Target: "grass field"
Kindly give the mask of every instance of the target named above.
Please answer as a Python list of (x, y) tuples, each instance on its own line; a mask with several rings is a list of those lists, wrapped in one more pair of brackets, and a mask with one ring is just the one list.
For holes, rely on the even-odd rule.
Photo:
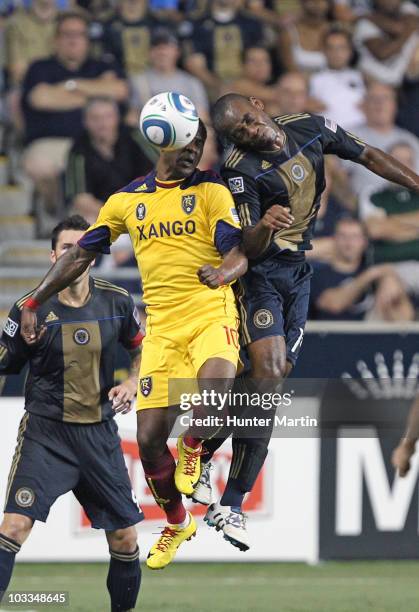
[[(161, 572), (152, 572), (143, 566), (143, 586), (136, 610), (144, 612), (396, 612), (419, 612), (419, 562), (402, 561), (398, 562), (361, 562), (327, 563), (316, 566), (309, 566), (302, 564), (255, 564), (251, 563), (229, 564), (187, 564), (177, 563)], [(18, 564), (9, 590), (67, 590), (70, 595), (70, 607), (31, 607), (31, 611), (46, 610), (50, 612), (107, 612), (109, 608), (105, 583), (107, 566), (103, 564)], [(18, 608), (28, 610), (29, 606)]]

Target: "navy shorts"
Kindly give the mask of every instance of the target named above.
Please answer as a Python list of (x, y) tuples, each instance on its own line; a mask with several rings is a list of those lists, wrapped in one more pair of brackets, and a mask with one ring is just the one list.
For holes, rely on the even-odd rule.
[(295, 365), (302, 343), (309, 305), (310, 281), (312, 274), (312, 266), (304, 260), (295, 262), (281, 261), (270, 259), (251, 268), (244, 277), (239, 279), (236, 293), (239, 305), (241, 320), (241, 342), (243, 347), (262, 338), (273, 336), (285, 336), (287, 351), (287, 360)]
[(34, 520), (45, 522), (51, 507), (59, 496), (72, 491), (84, 509), (94, 528), (111, 531), (128, 527), (136, 524), (145, 518), (135, 499), (122, 451), (117, 426), (113, 419), (101, 423), (79, 425), (59, 422), (26, 412), (20, 423), (16, 449), (9, 475), (4, 512), (22, 514)]

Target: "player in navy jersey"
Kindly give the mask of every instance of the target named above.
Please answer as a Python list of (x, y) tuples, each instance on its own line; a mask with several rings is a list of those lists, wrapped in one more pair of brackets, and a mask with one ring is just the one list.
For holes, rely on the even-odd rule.
[[(315, 220), (320, 204), (320, 196), (325, 187), (324, 154), (333, 154), (360, 164), (384, 178), (419, 192), (419, 177), (386, 153), (369, 146), (328, 119), (307, 113), (270, 118), (264, 111), (263, 102), (254, 98), (246, 98), (237, 94), (227, 94), (218, 100), (213, 109), (213, 122), (218, 135), (230, 142), (221, 173), (233, 196), (242, 222), (244, 249), (249, 259), (249, 270), (238, 282), (242, 332), (242, 345), (246, 347), (251, 363), (250, 375), (241, 379), (241, 385), (251, 393), (256, 387), (273, 392), (295, 365), (302, 343), (308, 308), (311, 268), (305, 259), (305, 251), (310, 249)], [(210, 505), (206, 517), (208, 523), (223, 528), (224, 536), (244, 551), (249, 545), (241, 504), (245, 493), (251, 490), (266, 457), (271, 430), (268, 426), (259, 437), (243, 438), (233, 435), (233, 460), (226, 489), (219, 503)], [(208, 469), (204, 468), (194, 497), (199, 501), (210, 499)], [(205, 442), (208, 454), (202, 459), (208, 461), (222, 439)]]
[[(129, 611), (135, 607), (141, 580), (136, 525), (144, 517), (135, 499), (121, 449), (117, 426), (113, 419), (115, 412), (127, 412), (136, 393), (142, 334), (135, 306), (127, 291), (106, 281), (90, 277), (88, 269), (66, 289), (46, 300), (38, 314), (42, 329), (38, 343), (28, 346), (20, 334), (21, 308), (29, 296), (25, 296), (12, 307), (0, 340), (0, 375), (19, 373), (27, 362), (29, 370), (25, 391), (25, 413), (20, 423), (16, 449), (9, 475), (3, 521), (0, 525), (0, 600), (10, 581), (16, 555), (29, 535), (35, 521), (46, 521), (51, 507), (59, 496), (72, 491), (83, 507), (94, 528), (104, 529), (109, 546), (110, 562), (107, 583), (113, 612)], [(53, 262), (80, 239), (89, 225), (82, 217), (75, 215), (61, 222), (53, 231), (51, 258)], [(116, 386), (114, 382), (115, 358), (118, 343), (127, 349), (131, 359), (131, 371), (127, 380)]]

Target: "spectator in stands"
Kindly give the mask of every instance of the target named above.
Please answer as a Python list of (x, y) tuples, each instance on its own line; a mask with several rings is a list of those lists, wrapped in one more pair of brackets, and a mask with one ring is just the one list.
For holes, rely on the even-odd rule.
[(318, 108), (321, 114), (333, 120), (346, 129), (351, 130), (364, 123), (365, 117), (361, 107), (365, 92), (363, 77), (360, 71), (350, 67), (354, 53), (351, 35), (348, 30), (340, 28), (332, 28), (325, 36), (325, 53), (327, 61), (327, 68), (312, 75), (310, 79), (310, 96), (322, 103), (323, 109)]
[(67, 203), (74, 208), (74, 213), (80, 214), (91, 223), (95, 221), (99, 210), (109, 196), (138, 176), (143, 176), (151, 170), (153, 165), (141, 147), (137, 138), (138, 130), (121, 125), (118, 106), (113, 99), (97, 97), (92, 99), (87, 103), (84, 113), (85, 130), (73, 145), (70, 151), (65, 176), (65, 190)]
[(361, 320), (367, 318), (372, 318), (389, 321), (408, 321), (414, 319), (414, 310), (399, 278), (391, 266), (388, 265), (365, 267), (365, 254), (368, 244), (363, 225), (356, 219), (341, 219), (337, 224), (334, 237), (335, 245), (334, 257), (330, 263), (315, 263), (311, 292), (312, 307), (314, 318), (326, 320)]
[(308, 86), (306, 78), (302, 73), (294, 72), (282, 74), (278, 81), (278, 92), (279, 114), (292, 114), (304, 112), (308, 110)]
[(116, 6), (116, 13), (105, 26), (104, 30), (103, 43), (105, 52), (109, 53), (124, 71), (130, 76), (144, 71), (148, 65), (151, 35), (153, 28), (157, 27), (159, 23), (154, 14), (149, 11), (148, 0), (119, 0)]
[(197, 78), (178, 68), (177, 64), (180, 54), (179, 44), (177, 39), (169, 29), (158, 28), (152, 33), (150, 53), (150, 67), (142, 73), (136, 74), (131, 77), (131, 86), (133, 95), (131, 101), (131, 106), (138, 121), (138, 113), (148, 99), (154, 95), (163, 91), (174, 91), (187, 95), (195, 104), (199, 114), (204, 121), (209, 117), (209, 108), (207, 94), (202, 84)]
[(188, 44), (190, 51), (185, 59), (185, 65), (187, 69), (204, 83), (212, 97), (217, 98), (223, 81), (237, 79), (243, 73), (243, 53), (245, 48), (263, 43), (264, 33), (260, 21), (243, 13), (239, 8), (239, 0), (213, 0), (210, 6), (208, 14), (194, 23), (193, 33)]
[(47, 57), (52, 54), (55, 28), (55, 21), (57, 14), (56, 4), (55, 0), (33, 0), (28, 8), (16, 12), (6, 20), (5, 39), (6, 68), (8, 75), (9, 87), (19, 86), (22, 81), (28, 67), (31, 62)]
[(279, 42), (280, 61), (285, 71), (299, 71), (310, 73), (324, 69), (326, 65), (326, 58), (323, 49), (324, 37), (329, 27), (330, 3), (326, 0), (301, 0), (301, 15), (294, 23), (290, 23), (281, 31)]
[[(386, 151), (396, 143), (402, 141), (410, 144), (415, 152), (415, 157), (419, 161), (419, 141), (413, 134), (395, 125), (395, 118), (397, 111), (397, 104), (396, 93), (392, 87), (379, 83), (373, 83), (368, 87), (363, 106), (366, 118), (366, 124), (356, 129), (356, 135), (369, 144)], [(361, 166), (357, 164), (345, 164), (350, 174), (351, 187), (358, 196), (362, 190), (368, 186), (380, 188), (386, 185), (385, 180), (367, 171)]]
[(399, 101), (399, 110), (397, 118), (397, 123), (400, 127), (405, 128), (419, 137), (419, 114), (417, 111), (419, 107), (419, 44), (415, 50), (405, 75), (405, 79), (400, 90)]
[(272, 84), (272, 63), (270, 55), (266, 48), (258, 46), (252, 46), (244, 50), (243, 71), (242, 75), (231, 83), (227, 83), (222, 93), (234, 92), (248, 97), (252, 96), (256, 97), (264, 102), (266, 112), (271, 115), (279, 115), (278, 92), (278, 87)]
[(367, 77), (394, 86), (400, 86), (418, 41), (418, 31), (419, 23), (418, 8), (408, 4), (404, 4), (402, 0), (375, 0), (374, 11), (364, 17), (357, 22), (354, 33), (354, 43), (360, 55), (359, 67)]
[(67, 154), (73, 138), (78, 136), (82, 130), (82, 110), (89, 99), (99, 95), (105, 95), (119, 102), (123, 101), (128, 95), (128, 86), (117, 69), (105, 62), (88, 59), (89, 47), (87, 23), (84, 17), (76, 13), (62, 14), (57, 21), (55, 41), (55, 55), (48, 59), (40, 60), (31, 64), (24, 80), (22, 97), (26, 131), (25, 134), (28, 145), (24, 153), (23, 161), (24, 169), (34, 182), (36, 189), (41, 195), (47, 211), (54, 212), (59, 199), (57, 177), (64, 168)]

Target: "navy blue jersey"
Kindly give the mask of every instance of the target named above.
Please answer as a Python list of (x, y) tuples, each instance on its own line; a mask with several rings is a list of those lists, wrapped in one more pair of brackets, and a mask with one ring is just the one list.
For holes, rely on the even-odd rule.
[(90, 278), (91, 295), (84, 307), (76, 308), (62, 303), (55, 294), (37, 309), (38, 324), (45, 324), (48, 330), (37, 345), (28, 346), (20, 335), (21, 308), (28, 296), (24, 296), (12, 308), (0, 339), (0, 375), (17, 373), (29, 362), (29, 372), (25, 389), (25, 409), (29, 412), (60, 421), (75, 423), (96, 423), (110, 419), (114, 414), (108, 396), (109, 391), (114, 385), (115, 362), (118, 342), (129, 350), (137, 350), (142, 338), (138, 316), (133, 302), (127, 291), (104, 280)]
[(290, 207), (295, 220), (291, 227), (274, 232), (271, 245), (258, 261), (281, 255), (284, 251), (293, 252), (304, 251), (312, 248), (311, 244), (317, 212), (320, 205), (320, 196), (325, 187), (324, 162), (324, 154), (334, 154), (344, 159), (356, 160), (364, 150), (365, 144), (355, 136), (347, 132), (329, 119), (307, 113), (293, 115), (284, 115), (273, 119), (286, 134), (285, 148), (278, 152), (244, 151), (234, 146), (227, 154), (221, 173), (233, 196), (240, 215), (243, 228), (254, 226), (271, 206), (277, 204)]

